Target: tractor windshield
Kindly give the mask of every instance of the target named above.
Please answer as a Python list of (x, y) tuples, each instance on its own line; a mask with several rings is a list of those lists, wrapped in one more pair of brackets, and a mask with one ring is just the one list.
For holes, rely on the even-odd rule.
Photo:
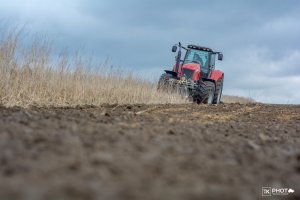
[(209, 52), (205, 51), (191, 49), (187, 51), (183, 64), (191, 63), (195, 63), (200, 64), (201, 67), (208, 67), (209, 59)]

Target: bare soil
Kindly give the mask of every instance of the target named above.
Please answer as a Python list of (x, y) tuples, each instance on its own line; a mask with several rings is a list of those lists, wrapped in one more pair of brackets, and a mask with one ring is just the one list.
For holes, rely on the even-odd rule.
[(261, 197), (262, 187), (276, 187), (293, 188), (296, 193), (276, 199), (300, 199), (300, 106), (263, 105), (259, 104), (225, 104), (213, 106), (185, 104), (187, 105), (105, 105), (101, 107), (88, 106), (73, 108), (0, 108), (0, 200), (20, 199), (24, 200), (97, 199), (153, 200), (214, 199), (269, 199)]

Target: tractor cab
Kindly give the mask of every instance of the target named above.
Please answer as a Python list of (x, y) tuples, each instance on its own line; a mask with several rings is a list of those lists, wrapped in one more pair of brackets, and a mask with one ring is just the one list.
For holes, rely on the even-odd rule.
[[(215, 67), (215, 61), (217, 53), (218, 55), (218, 59), (222, 61), (223, 57), (222, 53), (218, 52), (214, 52), (212, 49), (195, 45), (188, 45), (187, 48), (182, 46), (180, 44), (173, 46), (172, 51), (176, 53), (178, 45), (179, 49), (178, 54), (176, 58), (176, 63), (173, 69), (173, 71), (177, 74), (177, 78), (179, 79), (184, 78), (182, 79), (197, 81), (201, 78), (210, 78), (211, 74)], [(183, 61), (182, 59), (181, 61), (181, 49), (187, 50), (186, 51)]]

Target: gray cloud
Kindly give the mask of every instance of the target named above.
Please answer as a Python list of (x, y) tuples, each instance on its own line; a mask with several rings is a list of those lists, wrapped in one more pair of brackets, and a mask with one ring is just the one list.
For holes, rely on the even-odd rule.
[[(84, 46), (87, 54), (92, 53), (95, 59), (104, 60), (108, 55), (114, 64), (135, 70), (140, 74), (146, 73), (147, 78), (158, 77), (164, 68), (171, 65), (174, 60), (174, 55), (170, 53), (170, 48), (173, 43), (181, 41), (185, 44), (192, 43), (199, 44), (223, 51), (225, 58), (224, 62), (218, 63), (220, 67), (226, 74), (226, 82), (225, 93), (236, 95), (250, 95), (259, 100), (267, 102), (284, 103), (300, 103), (300, 90), (295, 86), (300, 85), (300, 70), (299, 66), (300, 56), (300, 28), (297, 21), (300, 17), (300, 2), (296, 0), (281, 1), (267, 0), (262, 1), (254, 0), (206, 1), (194, 0), (175, 2), (170, 0), (162, 1), (155, 0), (149, 1), (129, 0), (125, 1), (109, 0), (96, 1), (70, 0), (54, 1), (46, 0), (42, 3), (37, 0), (30, 0), (25, 2), (20, 0), (13, 0), (1, 3), (0, 12), (0, 17), (10, 19), (19, 22), (27, 22), (34, 32), (46, 32), (55, 39), (55, 43), (60, 47), (80, 48)], [(284, 95), (277, 90), (284, 90)], [(289, 100), (282, 96), (289, 96)]]

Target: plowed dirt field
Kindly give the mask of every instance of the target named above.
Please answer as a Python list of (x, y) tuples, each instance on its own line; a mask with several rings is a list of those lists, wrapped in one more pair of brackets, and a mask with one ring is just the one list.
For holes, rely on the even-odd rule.
[(24, 200), (97, 199), (155, 200), (238, 199), (268, 199), (262, 196), (262, 187), (291, 188), (296, 192), (287, 196), (277, 196), (269, 199), (300, 199), (300, 106), (291, 106), (252, 104), (247, 105), (237, 104), (225, 104), (214, 106), (185, 104), (187, 105), (119, 105), (96, 107), (89, 106), (73, 108), (0, 108), (0, 200), (20, 199)]

